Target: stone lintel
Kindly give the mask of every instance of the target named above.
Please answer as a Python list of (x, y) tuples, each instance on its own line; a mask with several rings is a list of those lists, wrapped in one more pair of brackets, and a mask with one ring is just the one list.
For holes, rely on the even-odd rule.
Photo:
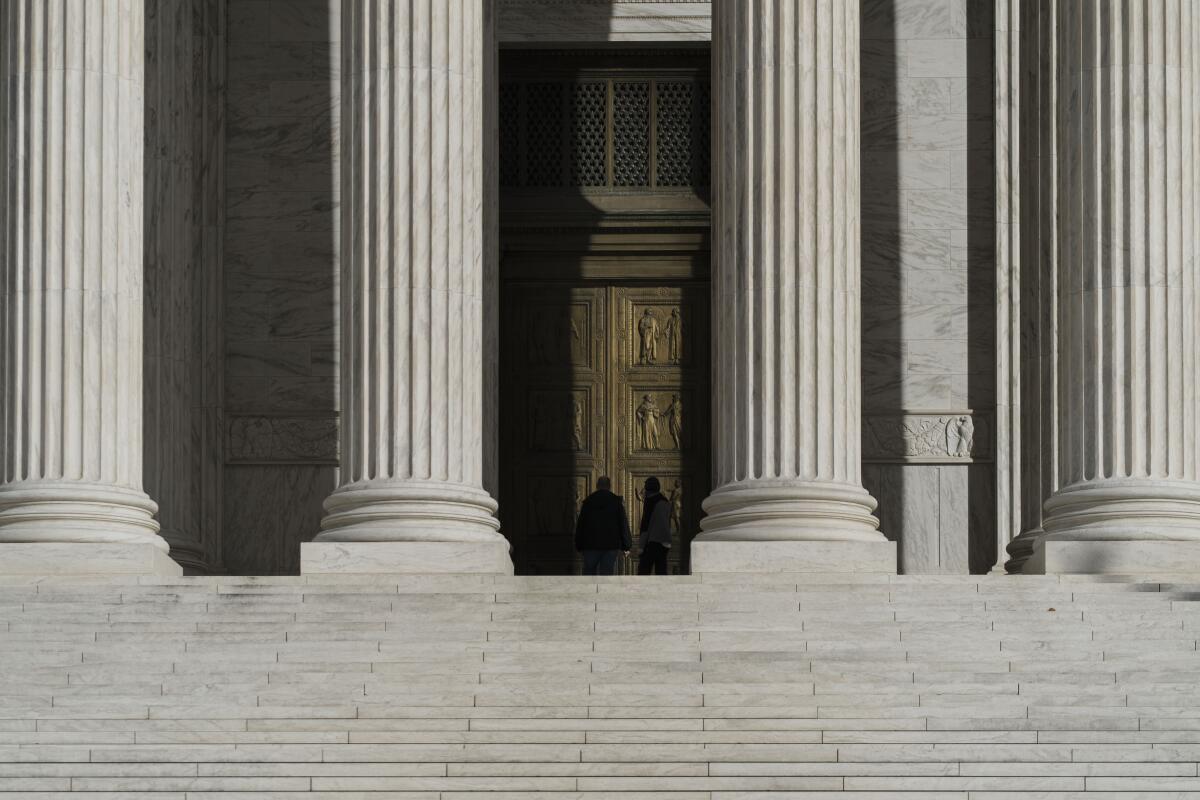
[(46, 543), (5, 543), (0, 546), (0, 575), (93, 576), (116, 575), (142, 575), (166, 577), (174, 577), (183, 575), (183, 568), (159, 548), (151, 544), (86, 542), (50, 542)]
[(691, 547), (691, 570), (692, 574), (707, 573), (868, 573), (895, 574), (897, 570), (896, 543), (891, 541), (715, 541), (695, 540)]
[(514, 571), (507, 540), (497, 536), (497, 541), (475, 542), (338, 542), (329, 541), (309, 542), (301, 544), (301, 573), (305, 575), (320, 574), (449, 574), (459, 573), (512, 575)]

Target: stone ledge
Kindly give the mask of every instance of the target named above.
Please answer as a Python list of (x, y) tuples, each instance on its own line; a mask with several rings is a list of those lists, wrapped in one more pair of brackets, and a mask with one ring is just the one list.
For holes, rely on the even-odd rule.
[(305, 575), (326, 574), (448, 574), (459, 573), (512, 575), (514, 571), (507, 540), (498, 537), (495, 542), (306, 542), (301, 545), (301, 573)]
[(168, 577), (182, 576), (183, 568), (160, 549), (149, 544), (100, 543), (0, 543), (0, 575), (78, 576), (145, 575)]
[(1047, 540), (1043, 538), (1037, 541), (1023, 571), (1028, 574), (1058, 574), (1173, 575), (1195, 575), (1200, 572), (1200, 541), (1144, 540), (1080, 541)]
[(714, 573), (865, 573), (895, 574), (897, 570), (896, 543), (889, 541), (709, 541), (698, 539), (691, 544), (691, 570), (693, 574)]

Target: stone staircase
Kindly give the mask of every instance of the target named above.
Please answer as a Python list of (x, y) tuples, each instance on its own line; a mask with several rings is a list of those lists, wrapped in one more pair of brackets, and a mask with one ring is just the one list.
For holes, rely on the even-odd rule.
[(502, 578), (465, 576), (369, 578), (206, 578), (12, 582), (0, 584), (0, 797), (57, 798), (397, 800), (636, 798), (667, 800), (1002, 798), (1200, 798), (1200, 585), (1030, 577), (780, 577)]

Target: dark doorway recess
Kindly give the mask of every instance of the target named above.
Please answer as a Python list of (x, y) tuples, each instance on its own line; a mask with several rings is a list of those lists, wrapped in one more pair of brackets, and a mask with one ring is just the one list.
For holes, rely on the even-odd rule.
[(710, 161), (709, 60), (707, 49), (504, 51), (501, 55), (500, 114), (501, 249), (499, 513), (519, 574), (572, 574), (580, 569), (573, 547), (573, 524), (579, 506), (601, 474), (610, 475), (635, 525), (641, 511), (640, 487), (648, 475), (658, 476), (674, 506), (673, 571), (687, 572), (688, 544), (699, 528), (700, 502), (710, 491), (709, 165)]

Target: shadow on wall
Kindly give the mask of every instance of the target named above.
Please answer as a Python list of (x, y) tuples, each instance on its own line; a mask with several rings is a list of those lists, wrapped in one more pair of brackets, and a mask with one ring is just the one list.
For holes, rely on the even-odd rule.
[[(995, 563), (994, 444), (977, 442), (978, 464), (957, 458), (928, 439), (948, 418), (972, 409), (981, 439), (992, 436), (994, 401), (994, 183), (991, 3), (955, 0), (920, 7), (897, 0), (862, 0), (862, 244), (864, 483), (880, 503), (881, 529), (899, 544), (901, 572), (985, 572)], [(881, 431), (890, 442), (875, 441), (872, 431)]]
[(227, 435), (224, 468), (223, 550), (226, 567), (232, 574), (291, 574), (299, 571), (299, 544), (318, 532), (323, 500), (335, 486), (337, 449), (338, 155), (340, 56), (340, 0), (228, 0), (227, 131), (225, 144), (224, 399)]
[[(896, 36), (894, 0), (866, 0), (863, 4), (860, 66), (861, 130), (861, 362), (863, 397), (864, 454), (868, 452), (868, 416), (873, 412), (898, 410), (902, 403), (904, 349), (899, 329), (903, 297), (899, 151), (901, 147), (899, 79), (903, 66)], [(904, 469), (896, 465), (863, 463), (863, 483), (880, 504), (877, 510), (882, 532), (892, 541), (901, 541), (904, 535), (905, 481)], [(905, 572), (904, 553), (900, 546), (898, 569)]]
[[(966, 180), (968, 225), (965, 257), (969, 311), (967, 319), (967, 406), (977, 410), (994, 410), (996, 401), (996, 244), (994, 59), (992, 47), (968, 46), (967, 58), (967, 161)], [(975, 464), (968, 468), (968, 554), (970, 571), (974, 574), (988, 573), (997, 562), (996, 470), (994, 458), (987, 463)], [(995, 3), (968, 2), (968, 43), (985, 38), (995, 38)], [(992, 437), (988, 452), (994, 455), (997, 449), (993, 424), (987, 434)]]

